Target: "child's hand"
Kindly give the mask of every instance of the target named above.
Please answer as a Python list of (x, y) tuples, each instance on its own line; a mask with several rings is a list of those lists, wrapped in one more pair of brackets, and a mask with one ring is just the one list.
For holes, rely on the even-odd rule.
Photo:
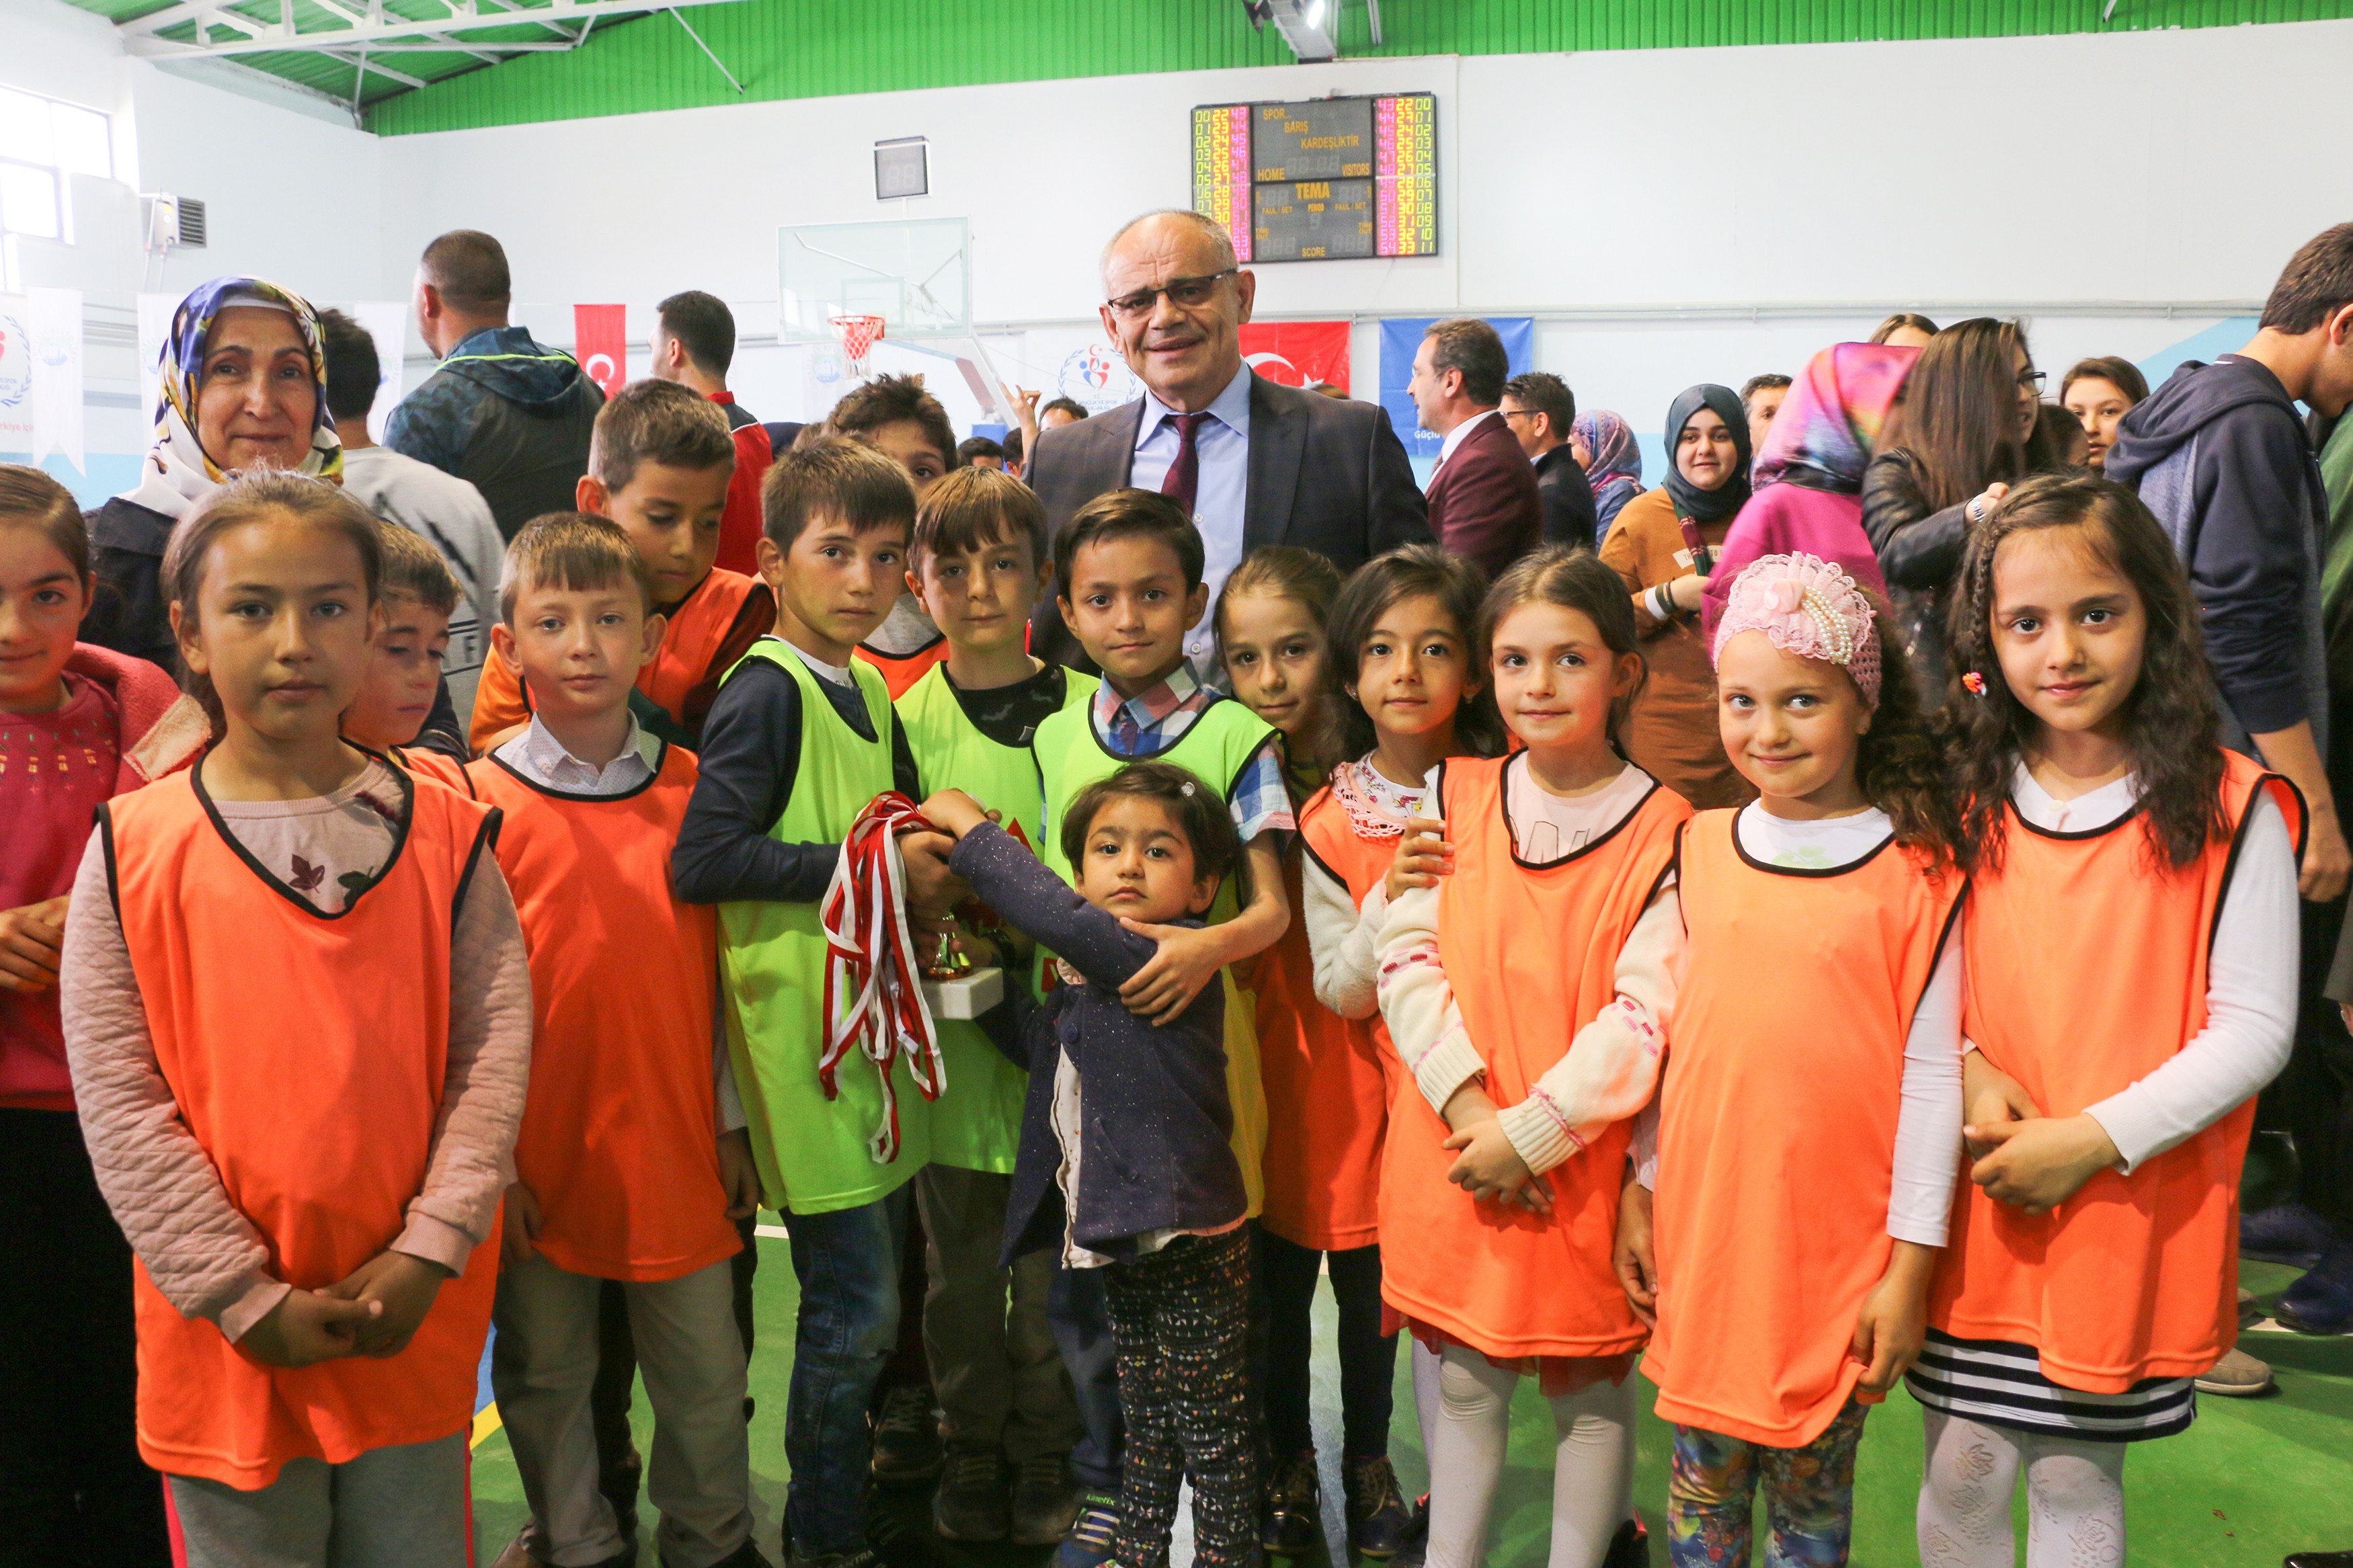
[(1153, 939), (1159, 944), (1155, 955), (1121, 987), (1120, 995), (1132, 1013), (1146, 1017), (1156, 1026), (1164, 1026), (1183, 1014), (1205, 986), (1215, 979), (1229, 959), (1224, 937), (1218, 929), (1143, 923), (1124, 917), (1120, 924), (1129, 931)]
[(2024, 1089), (2013, 1079), (1986, 1060), (1980, 1051), (1971, 1047), (1963, 1057), (1965, 1121), (1964, 1134), (1972, 1159), (1981, 1158), (1994, 1148), (1993, 1142), (1978, 1140), (1973, 1130), (1978, 1127), (2039, 1118), (2043, 1114)]
[(27, 993), (49, 989), (57, 984), (69, 895), (60, 895), (37, 902), (0, 911), (0, 991)]
[(543, 1218), (534, 1193), (519, 1179), (505, 1190), (501, 1247), (502, 1261), (520, 1262), (537, 1256), (533, 1244), (543, 1226)]
[(1974, 1123), (1963, 1130), (1974, 1152), (1980, 1143), (1990, 1151), (1976, 1161), (1969, 1177), (1997, 1201), (2021, 1207), (2030, 1215), (2042, 1215), (2074, 1195), (2092, 1176), (2120, 1163), (2122, 1156), (2105, 1129), (2090, 1114), (2063, 1117), (1994, 1123)]
[(1927, 1294), (1936, 1258), (1936, 1248), (1897, 1240), (1883, 1278), (1869, 1291), (1859, 1313), (1851, 1352), (1867, 1367), (1858, 1387), (1866, 1394), (1883, 1394), (1891, 1390), (1917, 1359), (1925, 1343)]
[(985, 810), (976, 800), (960, 789), (948, 788), (938, 791), (923, 804), (920, 813), (927, 821), (952, 837), (957, 838), (985, 822), (995, 821), (997, 817)]
[(1440, 1110), (1441, 1117), (1453, 1133), (1465, 1131), (1483, 1122), (1495, 1121), (1498, 1109), (1485, 1091), (1482, 1081), (1478, 1077), (1470, 1077), (1455, 1089)]
[(1648, 1328), (1656, 1327), (1657, 1281), (1653, 1219), (1653, 1194), (1630, 1173), (1621, 1191), (1619, 1223), (1613, 1246), (1612, 1265), (1635, 1316)]
[(945, 916), (955, 904), (973, 894), (970, 885), (949, 870), (948, 860), (955, 841), (944, 833), (915, 831), (901, 835), (898, 839), (911, 906), (915, 912)]
[(760, 1181), (747, 1131), (740, 1128), (717, 1136), (717, 1160), (722, 1186), (728, 1199), (727, 1218), (739, 1221), (755, 1214), (762, 1195)]
[(292, 1369), (357, 1353), (359, 1330), (375, 1320), (383, 1310), (380, 1302), (343, 1300), (326, 1293), (294, 1289), (239, 1339), (237, 1346), (264, 1365)]
[(358, 1352), (377, 1359), (388, 1359), (404, 1350), (427, 1316), (443, 1282), (451, 1277), (444, 1268), (411, 1255), (388, 1250), (380, 1254), (327, 1289), (325, 1294), (379, 1308), (374, 1319), (359, 1328)]
[(1462, 1152), (1448, 1173), (1447, 1179), (1469, 1192), (1476, 1201), (1515, 1201), (1534, 1214), (1548, 1214), (1553, 1206), (1548, 1186), (1530, 1170), (1495, 1119), (1492, 1116), (1448, 1136), (1441, 1147)]
[(1386, 897), (1393, 902), (1409, 889), (1434, 886), (1439, 879), (1452, 874), (1453, 848), (1445, 837), (1443, 822), (1433, 818), (1418, 818), (1402, 833), (1386, 882)]

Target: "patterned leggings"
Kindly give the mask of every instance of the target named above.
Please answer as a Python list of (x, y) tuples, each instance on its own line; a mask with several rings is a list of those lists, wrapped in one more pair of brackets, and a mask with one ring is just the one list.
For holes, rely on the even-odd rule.
[(1746, 1568), (1749, 1561), (1755, 1496), (1762, 1481), (1770, 1531), (1767, 1568), (1838, 1568), (1848, 1562), (1852, 1523), (1854, 1462), (1867, 1407), (1851, 1400), (1820, 1436), (1800, 1448), (1776, 1448), (1682, 1425), (1676, 1426), (1670, 1479), (1667, 1529), (1670, 1560), (1675, 1568)]
[(1249, 1410), (1245, 1351), (1250, 1294), (1250, 1232), (1240, 1226), (1220, 1236), (1178, 1237), (1155, 1253), (1107, 1268), (1105, 1283), (1118, 1359), (1119, 1400), (1126, 1429), (1121, 1516), (1114, 1549), (1119, 1568), (1166, 1568), (1180, 1485), (1189, 1473), (1194, 1489), (1195, 1554), (1198, 1568), (1247, 1568), (1259, 1563), (1257, 1456)]

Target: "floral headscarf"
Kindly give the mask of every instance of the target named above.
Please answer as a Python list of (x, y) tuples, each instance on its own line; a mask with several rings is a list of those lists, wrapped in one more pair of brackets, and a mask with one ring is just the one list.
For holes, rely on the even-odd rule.
[(1630, 494), (1641, 492), (1641, 457), (1636, 437), (1624, 420), (1612, 411), (1599, 410), (1578, 415), (1571, 426), (1592, 457), (1586, 474), (1589, 486), (1598, 494), (1611, 481), (1625, 480), (1633, 486)]
[(297, 472), (340, 483), (343, 452), (326, 397), (326, 358), (317, 313), (303, 298), (279, 285), (254, 278), (223, 277), (206, 282), (189, 293), (177, 308), (162, 359), (153, 442), (142, 468), (142, 482), (123, 499), (176, 520), (231, 476), (203, 450), (195, 432), (197, 394), (213, 325), (222, 310), (241, 305), (283, 310), (294, 318), (310, 353), (318, 394), (310, 448)]
[(1814, 489), (1858, 495), (1880, 431), (1920, 352), (1912, 347), (1848, 342), (1817, 352), (1796, 380), (1774, 420), (1754, 465), (1753, 483), (1758, 489), (1792, 477)]

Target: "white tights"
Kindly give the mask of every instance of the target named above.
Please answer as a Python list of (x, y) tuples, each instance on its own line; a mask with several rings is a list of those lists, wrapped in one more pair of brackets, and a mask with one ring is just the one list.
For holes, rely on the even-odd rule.
[[(1417, 1403), (1430, 1457), (1431, 1495), (1428, 1568), (1479, 1568), (1484, 1558), (1493, 1499), (1504, 1467), (1510, 1426), (1509, 1404), (1522, 1374), (1495, 1367), (1482, 1352), (1452, 1347), (1433, 1357), (1417, 1342), (1414, 1360)], [(1557, 1435), (1549, 1568), (1599, 1568), (1616, 1531), (1630, 1516), (1635, 1427), (1631, 1381), (1616, 1385), (1605, 1381), (1550, 1401)]]
[(1932, 1410), (1925, 1410), (1926, 1458), (1917, 1515), (1918, 1546), (1924, 1568), (2012, 1568), (2015, 1559), (2010, 1502), (2022, 1467), (2028, 1486), (2028, 1568), (2121, 1568), (2126, 1560), (2126, 1524), (2121, 1477), (2127, 1444), (2071, 1439), (2013, 1431)]

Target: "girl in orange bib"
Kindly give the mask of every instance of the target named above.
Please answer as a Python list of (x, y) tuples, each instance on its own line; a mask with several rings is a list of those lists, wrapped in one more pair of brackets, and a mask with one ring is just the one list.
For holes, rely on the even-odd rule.
[(1391, 902), (1377, 942), (1378, 999), (1406, 1078), (1393, 1101), (1379, 1187), (1385, 1300), (1435, 1371), (1430, 1451), (1432, 1480), (1428, 1560), (1433, 1568), (1472, 1568), (1482, 1562), (1518, 1379), (1535, 1374), (1551, 1405), (1557, 1432), (1550, 1558), (1552, 1568), (1637, 1562), (1646, 1550), (1631, 1511), (1632, 1362), (1646, 1336), (1611, 1270), (1630, 1121), (1651, 1099), (1672, 985), (1666, 964), (1678, 921), (1671, 878), (1675, 835), (1690, 808), (1619, 752), (1614, 736), (1643, 674), (1630, 601), (1616, 575), (1589, 552), (1553, 546), (1516, 563), (1495, 583), (1482, 611), (1480, 643), (1503, 720), (1525, 747), (1506, 759), (1451, 758), (1432, 769), (1419, 816), (1440, 820), (1452, 848), (1451, 870)]
[(1669, 1025), (1655, 1166), (1627, 1185), (1620, 1265), (1634, 1304), (1657, 1318), (1644, 1372), (1659, 1385), (1658, 1414), (1676, 1425), (1668, 1512), (1670, 1558), (1679, 1568), (1746, 1563), (1756, 1490), (1764, 1483), (1775, 1563), (1836, 1564), (1848, 1560), (1854, 1457), (1867, 1405), (1882, 1398), (1919, 1351), (1930, 1276), (1945, 1234), (1958, 1153), (1960, 961), (1953, 931), (1961, 895), (1930, 750), (1898, 651), (1852, 579), (1836, 564), (1799, 552), (1756, 560), (1734, 584), (1714, 640), (1722, 737), (1733, 763), (1761, 793), (1756, 804), (1694, 816), (1677, 850), (1682, 980)]
[(459, 1568), (467, 1562), (466, 1441), (495, 1278), (498, 1203), (522, 1105), (531, 1037), (528, 969), (512, 904), (490, 849), (497, 814), (345, 744), (337, 731), (368, 660), (381, 560), (375, 521), (336, 489), (269, 473), (219, 488), (179, 523), (163, 569), (181, 653), (218, 738), (195, 767), (108, 805), (76, 887), (60, 975), (65, 1025), (79, 1106), (100, 1187), (137, 1255), (138, 1432), (142, 1457), (167, 1476), (182, 1563), (205, 1566), (337, 1558)]
[(2126, 1539), (2121, 1473), (2128, 1442), (2178, 1433), (2195, 1417), (2193, 1382), (2231, 1351), (2236, 1331), (2237, 1194), (2256, 1091), (2286, 1064), (2297, 1006), (2299, 797), (2285, 781), (2224, 750), (2189, 590), (2163, 528), (2132, 492), (2094, 478), (2052, 479), (2022, 485), (1971, 538), (1962, 570), (1967, 621), (1956, 626), (1957, 766), (1967, 795), (1959, 854), (1971, 868), (1965, 1020), (1972, 1170), (1955, 1207), (1951, 1247), (1932, 1300), (1927, 1349), (1909, 1381), (1926, 1413), (1927, 1460), (1917, 1515), (1921, 1558), (1933, 1568), (2011, 1563), (2011, 1495), (2022, 1471), (2029, 1489), (2027, 1561), (2036, 1568), (2123, 1563)]

